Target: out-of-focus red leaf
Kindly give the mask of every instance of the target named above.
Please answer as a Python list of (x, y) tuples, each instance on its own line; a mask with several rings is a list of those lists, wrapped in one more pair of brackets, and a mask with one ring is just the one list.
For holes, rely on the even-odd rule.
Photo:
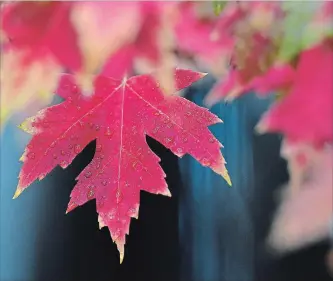
[[(3, 122), (15, 111), (24, 108), (37, 100), (41, 103), (46, 103), (50, 101), (52, 92), (56, 85), (59, 75), (62, 70), (63, 65), (72, 70), (78, 70), (81, 66), (81, 60), (80, 51), (76, 43), (76, 33), (71, 24), (69, 15), (72, 5), (70, 2), (19, 2), (6, 5), (1, 9), (1, 25), (4, 36), (8, 39), (5, 45), (1, 46), (1, 95), (2, 99), (1, 108), (1, 122)], [(39, 97), (47, 97), (43, 99)]]
[(331, 45), (324, 43), (309, 50), (302, 52), (296, 71), (293, 85), (288, 95), (270, 109), (259, 125), (259, 129), (264, 130), (283, 133), (287, 138), (295, 141), (298, 140), (315, 144), (333, 141), (333, 79), (333, 51)]

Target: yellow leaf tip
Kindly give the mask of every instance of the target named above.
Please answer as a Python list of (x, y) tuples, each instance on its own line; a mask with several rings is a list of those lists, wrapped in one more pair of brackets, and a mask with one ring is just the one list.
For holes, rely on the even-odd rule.
[(26, 120), (24, 121), (16, 127), (18, 127), (18, 128), (24, 131), (26, 131), (28, 128), (28, 120)]
[(232, 185), (232, 182), (227, 170), (226, 168), (225, 170), (222, 176), (223, 176), (223, 177), (231, 188)]
[(122, 264), (124, 259), (124, 252), (119, 252), (120, 254), (120, 264)]
[(172, 195), (169, 189), (166, 187), (166, 190), (161, 193), (163, 195), (168, 197), (172, 197)]
[(18, 186), (12, 199), (14, 199), (18, 198), (23, 191), (23, 188), (19, 186)]

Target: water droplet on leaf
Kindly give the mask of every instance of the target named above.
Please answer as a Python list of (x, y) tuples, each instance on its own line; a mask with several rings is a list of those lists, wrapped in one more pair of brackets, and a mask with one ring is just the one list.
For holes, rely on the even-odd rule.
[(98, 152), (102, 151), (102, 145), (101, 144), (97, 144), (96, 147), (96, 151)]
[(74, 150), (74, 151), (76, 154), (80, 153), (81, 147), (79, 144), (75, 145)]
[(201, 161), (203, 166), (209, 166), (210, 162), (207, 158), (203, 158)]
[(35, 154), (36, 153), (32, 152), (27, 155), (29, 159), (35, 159)]
[(110, 137), (111, 135), (112, 137), (113, 133), (111, 129), (109, 128), (111, 127), (107, 127), (105, 133), (105, 135)]
[(90, 189), (87, 194), (87, 199), (89, 200), (93, 199), (94, 195), (94, 190), (92, 189)]

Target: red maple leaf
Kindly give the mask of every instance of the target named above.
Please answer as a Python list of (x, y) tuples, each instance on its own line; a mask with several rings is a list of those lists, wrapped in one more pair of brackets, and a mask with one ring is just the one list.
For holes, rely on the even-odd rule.
[(333, 51), (331, 42), (327, 41), (301, 53), (289, 94), (270, 109), (259, 124), (259, 128), (269, 131), (283, 133), (289, 140), (296, 141), (302, 141), (317, 145), (321, 145), (326, 142), (333, 142), (333, 124), (332, 120), (333, 110), (333, 79)]
[[(171, 196), (164, 179), (165, 175), (158, 163), (160, 159), (152, 152), (146, 142), (146, 135), (154, 138), (180, 157), (189, 153), (203, 165), (209, 167), (222, 176), (231, 184), (225, 165), (225, 161), (220, 151), (221, 145), (206, 126), (221, 122), (217, 116), (187, 100), (176, 95), (165, 97), (155, 79), (150, 75), (135, 76), (121, 81), (98, 75), (94, 82), (95, 93), (89, 98), (82, 95), (72, 76), (66, 74), (61, 80), (57, 93), (65, 99), (63, 103), (43, 109), (34, 117), (27, 119), (20, 127), (33, 135), (21, 159), (24, 163), (20, 173), (18, 187), (15, 198), (36, 179), (41, 179), (58, 165), (65, 169), (89, 142), (97, 139), (96, 150), (93, 160), (77, 178), (78, 182), (72, 192), (67, 212), (95, 198), (99, 216), (100, 227), (108, 226), (112, 239), (116, 242), (122, 261), (124, 253), (125, 235), (129, 233), (130, 219), (138, 216), (140, 190)], [(175, 78), (177, 90), (187, 87), (204, 76), (200, 73), (176, 69)]]
[(70, 15), (72, 4), (63, 2), (53, 2), (49, 1), (44, 3), (34, 2), (24, 2), (14, 3), (7, 6), (2, 10), (3, 16), (1, 22), (3, 29), (10, 41), (10, 47), (16, 50), (21, 50), (25, 51), (25, 58), (22, 62), (22, 66), (32, 63), (35, 60), (42, 60), (46, 56), (51, 56), (55, 58), (59, 64), (67, 67), (74, 71), (79, 69), (82, 63), (81, 58), (80, 51), (76, 43), (77, 35), (70, 21)]

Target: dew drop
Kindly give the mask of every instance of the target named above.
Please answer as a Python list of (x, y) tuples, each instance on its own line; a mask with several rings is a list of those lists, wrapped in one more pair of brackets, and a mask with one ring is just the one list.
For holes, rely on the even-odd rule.
[(82, 108), (79, 106), (77, 106), (76, 109), (79, 110)]
[(66, 161), (62, 161), (60, 164), (60, 166), (65, 168), (66, 166), (67, 168), (68, 162)]
[(102, 151), (102, 145), (101, 144), (97, 144), (96, 147), (96, 151), (98, 152)]
[(90, 178), (92, 175), (93, 174), (89, 171), (85, 173), (85, 177), (88, 178)]
[(33, 149), (33, 145), (32, 144), (28, 144), (27, 147), (29, 149)]
[(54, 148), (56, 144), (55, 142), (52, 142), (50, 146), (52, 148)]
[(106, 186), (108, 182), (106, 181), (108, 180), (104, 180), (100, 183), (104, 186)]
[(113, 133), (110, 128), (111, 127), (107, 127), (105, 133), (106, 136), (112, 136), (113, 134)]
[(77, 144), (76, 146), (75, 144), (74, 151), (77, 155), (80, 151), (81, 149), (81, 148), (79, 144)]
[(87, 199), (89, 200), (93, 199), (94, 195), (94, 190), (92, 189), (90, 189), (87, 194)]
[(136, 209), (134, 208), (130, 208), (128, 212), (129, 212), (129, 215), (136, 215)]
[(192, 113), (189, 111), (187, 112), (186, 113), (187, 116), (191, 116)]
[(40, 173), (39, 180), (40, 180), (44, 179), (46, 175), (47, 174), (43, 173), (41, 175)]
[(35, 154), (36, 153), (32, 152), (28, 154), (28, 158), (33, 159), (35, 159)]
[(96, 206), (97, 204), (97, 209), (99, 209), (103, 208), (104, 204), (104, 201), (97, 201)]
[(71, 144), (69, 144), (68, 148), (71, 149), (73, 148), (73, 145)]
[(119, 204), (119, 202), (121, 199), (121, 192), (118, 190), (116, 193), (117, 204), (118, 202)]
[(112, 211), (108, 213), (108, 218), (111, 220), (113, 220), (115, 216), (115, 212), (113, 211)]
[(207, 158), (203, 158), (201, 161), (203, 166), (209, 166), (210, 162)]
[(57, 159), (57, 155), (55, 154), (53, 154), (53, 159)]
[(210, 143), (214, 143), (215, 142), (215, 138), (211, 137), (209, 140)]
[(99, 131), (100, 130), (100, 126), (98, 125), (96, 125), (95, 128), (96, 131)]
[(185, 137), (183, 140), (184, 143), (187, 143), (188, 141), (189, 140)]
[(202, 124), (203, 123), (203, 119), (200, 117), (198, 117), (197, 120), (198, 123)]
[(177, 148), (177, 153), (182, 153), (183, 152), (182, 148)]
[(61, 155), (65, 155), (65, 151), (63, 150), (61, 150)]
[(100, 159), (103, 159), (104, 157), (104, 155), (102, 153), (100, 156)]

